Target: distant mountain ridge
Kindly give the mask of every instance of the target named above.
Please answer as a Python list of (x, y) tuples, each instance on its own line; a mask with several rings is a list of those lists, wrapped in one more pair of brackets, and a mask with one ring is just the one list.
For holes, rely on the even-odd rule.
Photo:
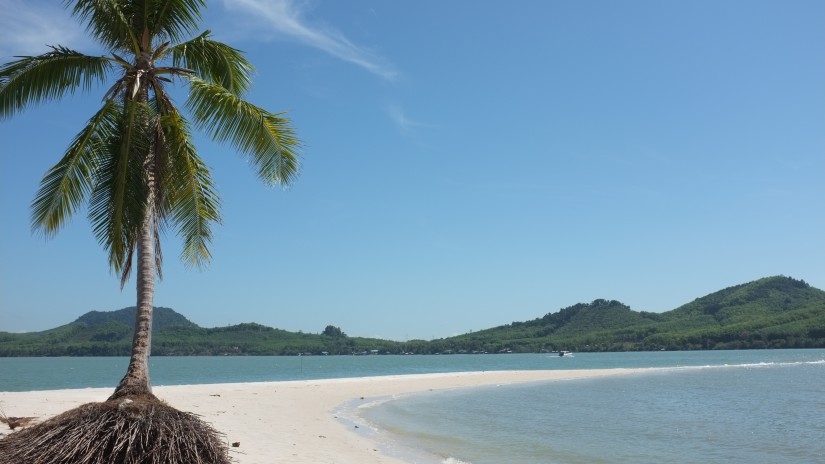
[[(337, 327), (329, 326), (318, 334), (295, 333), (251, 323), (219, 328), (202, 328), (170, 308), (156, 307), (153, 320), (153, 355), (242, 355), (343, 354), (380, 352), (426, 354), (435, 353), (530, 352), (565, 350), (585, 351), (672, 350), (825, 347), (825, 292), (790, 277), (774, 276), (722, 289), (664, 313), (638, 312), (618, 301), (598, 299), (590, 303), (580, 303), (529, 321), (517, 322), (444, 339), (400, 342), (347, 336)], [(21, 334), (0, 333), (0, 356), (40, 356), (129, 355), (135, 307), (108, 312), (92, 311), (81, 316), (72, 323), (42, 332)]]

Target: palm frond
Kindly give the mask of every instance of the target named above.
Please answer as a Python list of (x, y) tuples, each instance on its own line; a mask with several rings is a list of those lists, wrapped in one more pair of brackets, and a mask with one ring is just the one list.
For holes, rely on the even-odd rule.
[(113, 51), (118, 50), (128, 50), (136, 54), (140, 52), (140, 38), (135, 31), (142, 31), (135, 24), (136, 19), (140, 19), (138, 2), (127, 2), (116, 0), (65, 0), (67, 5), (73, 4), (72, 15), (77, 17), (86, 24), (87, 31), (109, 49)]
[(190, 92), (187, 105), (192, 114), (198, 128), (210, 131), (213, 139), (222, 142), (228, 141), (238, 150), (246, 155), (256, 165), (260, 179), (269, 185), (289, 185), (298, 174), (299, 162), (297, 151), (300, 145), (290, 121), (281, 114), (273, 114), (246, 101), (217, 84), (210, 83), (198, 78), (189, 76)]
[(157, 60), (164, 56), (165, 56), (167, 48), (169, 47), (170, 43), (171, 42), (167, 41), (156, 48), (153, 53), (152, 58), (153, 61)]
[(205, 0), (145, 0), (147, 7), (146, 17), (148, 30), (154, 35), (165, 37), (174, 42), (181, 42), (190, 34), (195, 31), (202, 17), (200, 12), (202, 8), (206, 8)]
[(57, 45), (51, 52), (36, 56), (21, 57), (0, 67), (0, 119), (12, 116), (31, 104), (37, 104), (45, 100), (60, 98), (67, 93), (73, 93), (79, 88), (88, 91), (95, 82), (103, 82), (107, 72), (112, 69), (110, 58), (89, 56)]
[(74, 139), (62, 159), (49, 170), (41, 182), (40, 188), (32, 204), (32, 230), (41, 230), (48, 236), (53, 236), (88, 196), (91, 192), (97, 172), (96, 168), (104, 143), (115, 135), (117, 128), (117, 106), (110, 101), (90, 119), (87, 125)]
[(176, 226), (178, 235), (183, 239), (184, 245), (180, 258), (189, 265), (198, 268), (204, 267), (212, 258), (208, 248), (212, 238), (211, 225), (220, 222), (220, 200), (212, 182), (210, 170), (199, 157), (191, 140), (191, 135), (186, 120), (175, 110), (160, 118), (169, 150), (176, 155), (170, 158), (168, 190), (165, 192), (169, 207), (164, 209), (172, 212), (171, 220)]
[(254, 67), (246, 59), (241, 51), (219, 42), (210, 39), (210, 31), (206, 31), (199, 36), (189, 41), (177, 45), (168, 50), (172, 53), (173, 65), (193, 69), (201, 79), (219, 84), (229, 91), (237, 95), (241, 95), (248, 90), (251, 84), (251, 74)]
[[(161, 118), (161, 113), (153, 107), (154, 116), (150, 124), (152, 135), (151, 147), (144, 164), (147, 175), (148, 188), (152, 192), (150, 196), (152, 217), (151, 222), (154, 245), (155, 271), (161, 280), (163, 276), (162, 270), (163, 258), (160, 237), (165, 225), (167, 213), (167, 191), (168, 166), (170, 153), (168, 144), (160, 122)], [(158, 86), (162, 92), (162, 86)]]
[(120, 282), (121, 290), (124, 288), (130, 277), (132, 271), (133, 265), (133, 257), (135, 253), (135, 249), (137, 245), (137, 239), (129, 244), (129, 246), (126, 250), (125, 257), (123, 264), (120, 271)]
[(131, 267), (132, 251), (139, 236), (150, 197), (145, 166), (147, 154), (149, 150), (150, 136), (147, 132), (151, 115), (149, 105), (126, 100), (119, 115), (117, 131), (107, 142), (104, 148), (98, 169), (99, 175), (93, 188), (89, 204), (89, 219), (92, 225), (93, 231), (99, 242), (109, 254), (109, 262), (112, 270), (119, 273)]
[(175, 106), (171, 98), (165, 90), (165, 88), (156, 76), (152, 83), (151, 82), (154, 97), (150, 102), (153, 106), (154, 110), (160, 115), (165, 115), (170, 113), (176, 111)]
[[(163, 222), (158, 218), (158, 214), (156, 213), (152, 222), (153, 230), (152, 228), (153, 240), (154, 240), (153, 249), (155, 260), (155, 271), (159, 279), (163, 279), (163, 256), (161, 244), (161, 231)], [(122, 279), (121, 284), (122, 289), (125, 283), (128, 278), (128, 274), (125, 274)]]

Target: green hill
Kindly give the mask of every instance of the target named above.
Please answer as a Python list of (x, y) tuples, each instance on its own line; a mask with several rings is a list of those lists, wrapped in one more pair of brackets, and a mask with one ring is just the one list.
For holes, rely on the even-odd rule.
[(803, 347), (825, 347), (825, 292), (812, 287), (803, 281), (781, 276), (775, 276), (724, 289), (665, 313), (637, 312), (617, 301), (597, 300), (589, 304), (578, 304), (527, 322), (518, 322), (470, 334), (466, 334), (437, 341), (442, 350), (463, 351), (470, 349), (492, 352), (505, 350), (518, 351), (564, 350), (593, 351), (724, 349)]
[[(69, 324), (41, 332), (18, 334), (0, 333), (0, 356), (15, 356), (112, 355), (128, 354), (130, 349), (135, 317), (135, 306), (107, 312), (97, 311), (88, 312)], [(156, 307), (153, 318), (153, 330), (158, 334), (171, 327), (196, 327), (198, 326), (170, 308)]]
[[(252, 323), (216, 328), (201, 328), (170, 308), (156, 308), (153, 321), (153, 355), (292, 355), (300, 353), (350, 354), (367, 352), (428, 354), (433, 353), (532, 352), (564, 350), (583, 351), (669, 350), (825, 347), (825, 292), (800, 281), (781, 275), (726, 288), (664, 313), (637, 312), (618, 301), (598, 299), (588, 304), (580, 303), (529, 321), (513, 323), (444, 339), (401, 342), (347, 336), (338, 327), (328, 326), (319, 334), (296, 333)], [(135, 307), (109, 312), (91, 311), (69, 324), (42, 332), (18, 334), (0, 332), (0, 356), (124, 356), (129, 354)]]
[[(128, 307), (120, 310), (106, 312), (100, 311), (91, 311), (78, 318), (73, 324), (78, 324), (90, 329), (94, 329), (100, 326), (108, 324), (119, 324), (131, 329), (135, 321), (135, 307)], [(156, 307), (153, 313), (153, 318), (152, 322), (153, 330), (159, 330), (169, 327), (174, 326), (197, 327), (198, 326), (180, 314), (169, 308), (161, 307)]]
[(765, 278), (725, 289), (695, 300), (663, 315), (663, 322), (656, 327), (657, 333), (649, 337), (648, 343), (669, 346), (689, 346), (693, 348), (767, 348), (824, 346), (825, 332), (825, 292), (812, 287), (803, 281), (781, 276)]

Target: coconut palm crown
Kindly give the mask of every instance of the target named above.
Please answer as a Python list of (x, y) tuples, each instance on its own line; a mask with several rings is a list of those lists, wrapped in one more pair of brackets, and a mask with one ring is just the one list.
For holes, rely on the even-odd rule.
[[(200, 268), (210, 260), (211, 227), (219, 221), (219, 199), (213, 185), (209, 168), (198, 155), (192, 141), (192, 127), (209, 133), (215, 141), (227, 142), (251, 162), (261, 180), (270, 185), (287, 185), (297, 176), (299, 143), (289, 120), (280, 113), (271, 113), (243, 99), (251, 83), (252, 67), (240, 51), (211, 38), (209, 30), (195, 36), (205, 2), (201, 0), (71, 0), (66, 2), (73, 15), (85, 24), (89, 33), (109, 52), (104, 56), (89, 56), (62, 46), (53, 46), (43, 55), (18, 57), (0, 67), (0, 121), (29, 107), (80, 90), (104, 89), (102, 105), (70, 143), (63, 157), (45, 174), (32, 205), (32, 228), (48, 236), (55, 235), (79, 208), (86, 206), (95, 237), (107, 252), (110, 268), (121, 276), (121, 288), (135, 267), (137, 290), (137, 316), (130, 365), (112, 397), (151, 395), (148, 367), (155, 274), (161, 276), (160, 232), (171, 225), (183, 242), (182, 261)], [(185, 118), (166, 89), (175, 83), (188, 86)]]

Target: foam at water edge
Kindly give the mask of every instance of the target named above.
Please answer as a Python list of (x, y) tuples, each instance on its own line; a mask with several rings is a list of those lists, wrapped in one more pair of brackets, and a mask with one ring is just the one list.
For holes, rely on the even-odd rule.
[(656, 368), (657, 369), (668, 371), (687, 370), (717, 369), (726, 368), (751, 368), (782, 367), (806, 365), (820, 365), (825, 364), (825, 360), (816, 360), (814, 361), (802, 361), (780, 362), (775, 361), (769, 362), (746, 363), (738, 364), (725, 364), (703, 365), (696, 365), (680, 366)]
[(467, 461), (463, 461), (459, 459), (451, 457), (448, 457), (442, 461), (442, 464), (473, 464)]

